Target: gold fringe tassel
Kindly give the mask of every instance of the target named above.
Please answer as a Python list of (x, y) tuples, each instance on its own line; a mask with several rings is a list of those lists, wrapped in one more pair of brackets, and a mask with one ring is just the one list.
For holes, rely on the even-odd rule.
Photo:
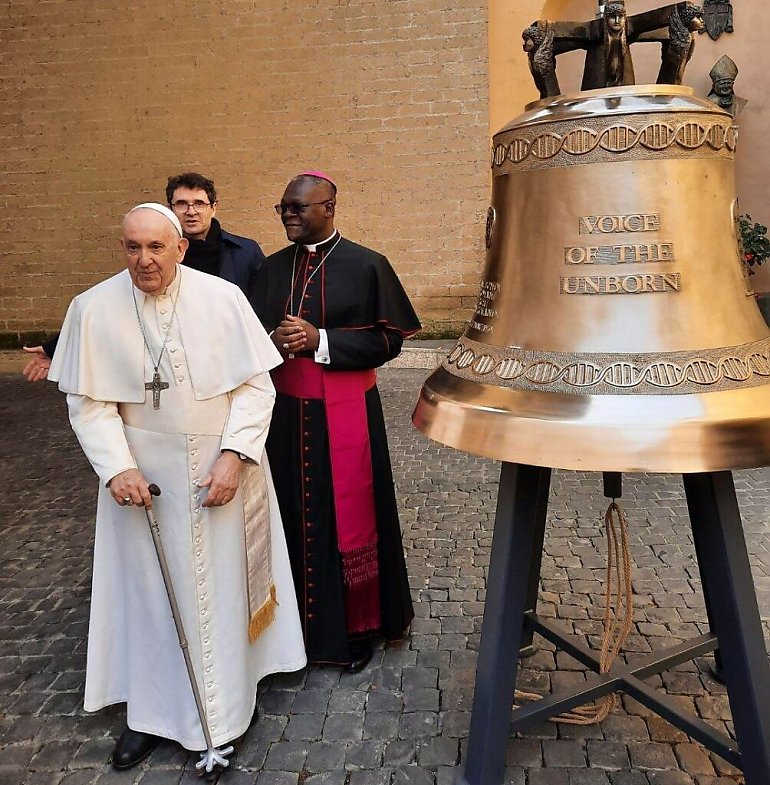
[(278, 604), (277, 602), (275, 585), (271, 583), (269, 596), (258, 610), (252, 614), (249, 624), (248, 632), (249, 636), (249, 642), (253, 643), (266, 628), (273, 622), (275, 615), (275, 609)]

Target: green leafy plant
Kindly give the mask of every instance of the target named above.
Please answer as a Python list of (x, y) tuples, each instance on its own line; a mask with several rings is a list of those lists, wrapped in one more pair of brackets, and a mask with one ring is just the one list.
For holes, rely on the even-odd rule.
[(752, 221), (751, 215), (745, 214), (740, 216), (739, 223), (742, 250), (744, 259), (750, 275), (755, 273), (752, 267), (763, 264), (770, 256), (770, 240), (767, 236), (768, 227)]

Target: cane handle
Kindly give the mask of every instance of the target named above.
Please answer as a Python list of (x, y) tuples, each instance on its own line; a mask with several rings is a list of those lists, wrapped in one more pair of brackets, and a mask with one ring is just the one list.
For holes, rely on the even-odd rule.
[(161, 495), (161, 491), (158, 485), (157, 485), (153, 483), (148, 485), (148, 489), (151, 495), (154, 496), (159, 496)]

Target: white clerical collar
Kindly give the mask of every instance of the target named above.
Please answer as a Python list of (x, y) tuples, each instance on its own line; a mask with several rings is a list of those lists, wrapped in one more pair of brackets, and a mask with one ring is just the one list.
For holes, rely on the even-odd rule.
[(174, 279), (169, 284), (164, 291), (157, 295), (152, 295), (142, 291), (132, 283), (136, 296), (151, 297), (172, 296), (176, 294), (180, 286), (181, 280), (181, 266), (178, 262), (175, 266), (175, 272)]
[(311, 253), (316, 253), (318, 247), (327, 243), (335, 237), (337, 233), (336, 228), (331, 235), (323, 241), (313, 244), (303, 244), (304, 248)]

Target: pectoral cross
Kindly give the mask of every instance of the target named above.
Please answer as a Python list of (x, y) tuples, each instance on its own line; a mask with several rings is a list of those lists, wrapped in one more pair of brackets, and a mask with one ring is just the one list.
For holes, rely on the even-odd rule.
[(155, 369), (153, 376), (152, 382), (147, 382), (144, 386), (146, 390), (152, 390), (153, 400), (153, 409), (158, 410), (160, 406), (160, 395), (161, 391), (169, 388), (169, 383), (161, 381), (159, 373), (157, 369)]

